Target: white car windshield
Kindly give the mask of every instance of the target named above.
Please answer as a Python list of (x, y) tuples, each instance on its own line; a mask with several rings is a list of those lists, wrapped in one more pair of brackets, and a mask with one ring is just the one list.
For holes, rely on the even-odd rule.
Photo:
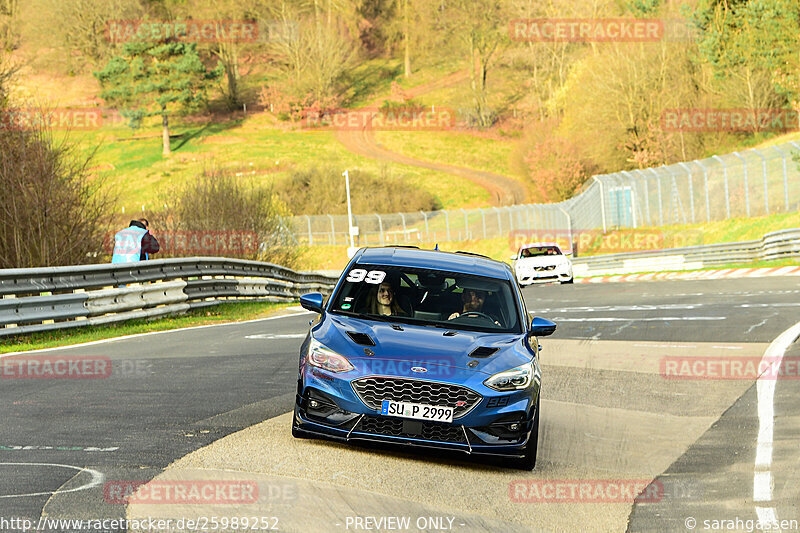
[(558, 256), (563, 255), (560, 249), (556, 246), (543, 246), (539, 247), (535, 247), (523, 248), (520, 253), (520, 258), (535, 257)]

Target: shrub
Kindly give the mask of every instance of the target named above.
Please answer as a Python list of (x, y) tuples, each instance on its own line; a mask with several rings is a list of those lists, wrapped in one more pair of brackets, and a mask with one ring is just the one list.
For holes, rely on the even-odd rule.
[[(352, 209), (354, 214), (408, 212), (430, 211), (442, 208), (438, 199), (401, 179), (388, 175), (388, 170), (384, 168), (379, 177), (361, 170), (353, 170), (349, 171)], [(342, 175), (342, 170), (329, 167), (299, 170), (292, 173), (279, 187), (279, 196), (288, 205), (292, 206), (296, 214), (347, 214), (345, 181)]]
[(56, 142), (45, 126), (33, 124), (24, 128), (10, 129), (0, 128), (0, 268), (38, 267), (92, 263), (103, 250), (104, 235), (109, 228), (113, 199), (102, 187), (102, 181), (89, 173), (90, 157), (80, 157), (65, 140)]

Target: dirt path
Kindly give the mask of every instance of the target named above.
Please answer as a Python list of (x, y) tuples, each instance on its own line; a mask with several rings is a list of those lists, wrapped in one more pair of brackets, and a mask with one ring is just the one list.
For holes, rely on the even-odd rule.
[[(391, 151), (382, 146), (375, 138), (374, 131), (365, 128), (360, 130), (339, 130), (336, 137), (347, 149), (356, 154), (376, 159), (429, 169), (458, 176), (468, 180), (487, 190), (491, 195), (493, 205), (511, 205), (525, 203), (525, 190), (521, 183), (504, 175), (447, 164), (425, 161)], [(468, 70), (462, 70), (427, 84), (416, 87), (405, 92), (409, 98), (414, 98), (433, 90), (457, 84), (468, 77)]]

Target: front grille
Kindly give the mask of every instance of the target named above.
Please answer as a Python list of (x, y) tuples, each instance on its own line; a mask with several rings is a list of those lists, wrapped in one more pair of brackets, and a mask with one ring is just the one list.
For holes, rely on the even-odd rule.
[(377, 377), (365, 377), (352, 382), (354, 390), (364, 404), (372, 409), (381, 410), (382, 400), (402, 401), (437, 406), (446, 406), (454, 408), (454, 419), (463, 416), (475, 407), (482, 399), (481, 395), (465, 387), (438, 382), (401, 378)]
[(547, 266), (536, 266), (535, 269), (537, 271), (550, 271), (555, 269), (555, 265), (549, 265)]
[(355, 429), (362, 432), (374, 434), (410, 438), (420, 438), (433, 441), (459, 443), (467, 443), (464, 432), (461, 426), (430, 422), (422, 422), (422, 434), (403, 433), (403, 420), (394, 418), (371, 416), (364, 416), (361, 420), (359, 424)]

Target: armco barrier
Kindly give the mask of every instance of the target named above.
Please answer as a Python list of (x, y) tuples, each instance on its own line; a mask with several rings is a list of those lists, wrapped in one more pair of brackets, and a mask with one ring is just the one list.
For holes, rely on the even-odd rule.
[(119, 322), (136, 318), (153, 318), (185, 312), (190, 309), (212, 306), (227, 300), (247, 299), (260, 301), (287, 302), (296, 300), (302, 293), (316, 291), (327, 293), (333, 288), (337, 278), (311, 273), (298, 272), (269, 263), (212, 257), (156, 260), (126, 264), (112, 264), (0, 270), (0, 337), (34, 332)]
[(573, 273), (578, 277), (585, 277), (595, 275), (609, 275), (651, 271), (688, 270), (727, 264), (800, 257), (800, 227), (768, 233), (758, 240), (687, 247), (576, 258), (573, 261)]

